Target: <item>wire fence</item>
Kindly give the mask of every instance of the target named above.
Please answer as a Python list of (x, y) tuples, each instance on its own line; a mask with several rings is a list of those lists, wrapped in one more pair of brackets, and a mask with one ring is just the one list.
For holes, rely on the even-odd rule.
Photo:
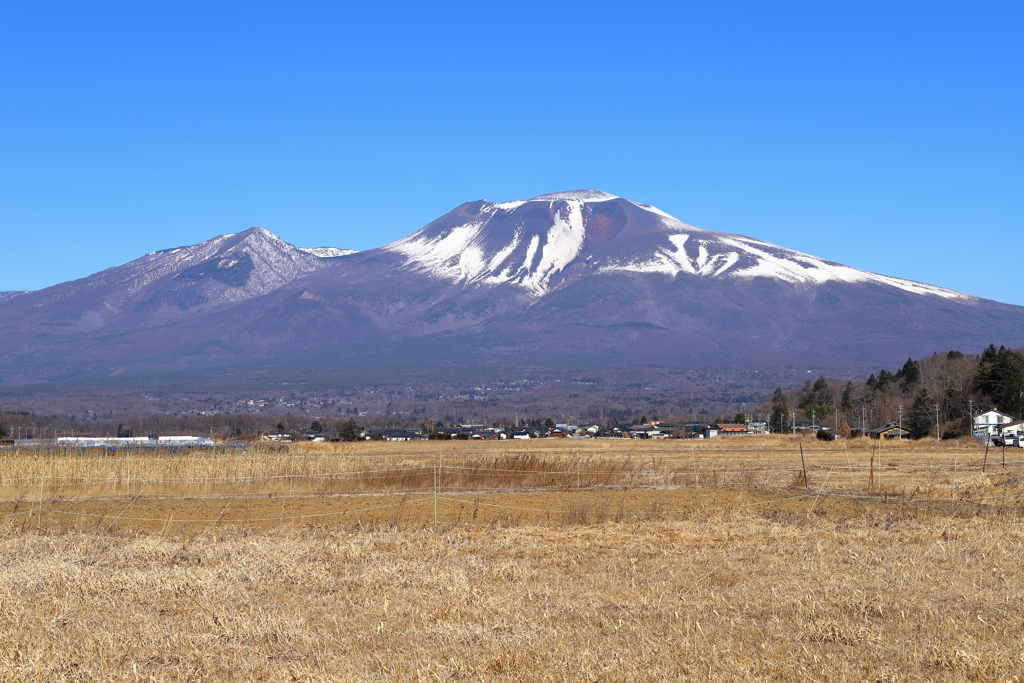
[[(464, 451), (444, 457), (444, 450), (411, 449), (338, 455), (273, 449), (181, 455), (177, 453), (140, 453), (127, 449), (115, 453), (18, 451), (0, 454), (0, 520), (53, 519), (63, 517), (95, 519), (110, 523), (170, 523), (161, 508), (156, 516), (129, 512), (159, 502), (198, 506), (186, 521), (190, 524), (287, 522), (355, 518), (388, 510), (416, 511), (419, 518), (433, 523), (462, 522), (450, 519), (453, 509), (474, 506), (474, 520), (480, 508), (508, 513), (573, 516), (602, 504), (600, 515), (604, 519), (660, 518), (702, 510), (749, 509), (808, 499), (811, 508), (821, 496), (846, 501), (900, 501), (905, 504), (956, 503), (1019, 511), (1024, 503), (1024, 458), (1018, 450), (925, 453), (918, 450), (852, 451), (845, 449), (805, 449), (801, 446), (721, 449), (647, 448), (616, 454), (565, 449), (539, 451)], [(638, 508), (666, 494), (696, 491), (729, 490), (756, 494), (755, 499), (716, 504), (655, 505)], [(609, 508), (602, 494), (647, 493), (619, 509)], [(279, 514), (265, 514), (267, 499), (285, 507)], [(301, 501), (313, 502), (299, 510), (287, 510)], [(216, 516), (201, 514), (223, 504)]]

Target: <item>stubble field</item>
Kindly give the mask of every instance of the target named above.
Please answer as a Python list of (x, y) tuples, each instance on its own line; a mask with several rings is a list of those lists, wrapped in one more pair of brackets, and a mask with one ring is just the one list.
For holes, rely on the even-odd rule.
[(972, 444), (826, 443), (767, 437), (703, 442), (547, 441), (522, 443), (307, 444), (183, 453), (4, 451), (0, 462), (0, 680), (837, 680), (841, 681), (1016, 680), (1024, 675), (1023, 467), (1019, 450), (987, 452)]

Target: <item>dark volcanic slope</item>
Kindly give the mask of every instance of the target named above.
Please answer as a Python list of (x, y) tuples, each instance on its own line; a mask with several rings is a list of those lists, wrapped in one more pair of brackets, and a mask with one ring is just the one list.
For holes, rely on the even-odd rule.
[(699, 363), (771, 368), (789, 365), (854, 368), (895, 364), (913, 356), (954, 348), (973, 351), (992, 341), (1024, 346), (1024, 308), (984, 300), (932, 286), (864, 272), (742, 236), (705, 231), (684, 224), (654, 208), (595, 191), (578, 191), (496, 204), (480, 201), (466, 203), (406, 238), (372, 251), (328, 258), (291, 246), (259, 228), (183, 248), (159, 252), (81, 280), (0, 300), (0, 383), (13, 385), (118, 374), (130, 369), (196, 368), (198, 382), (249, 359), (262, 359), (268, 374), (293, 372), (306, 356), (324, 364), (335, 352), (362, 369), (417, 365), (417, 349), (431, 349), (431, 363), (445, 362), (444, 349), (451, 349), (451, 363), (514, 376), (517, 365), (532, 357), (571, 357), (581, 365), (628, 367), (631, 363), (671, 369)]

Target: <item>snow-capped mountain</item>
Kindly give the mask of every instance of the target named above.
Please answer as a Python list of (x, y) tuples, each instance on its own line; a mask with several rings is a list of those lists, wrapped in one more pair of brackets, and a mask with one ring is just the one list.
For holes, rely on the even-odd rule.
[(635, 203), (594, 189), (547, 194), (525, 200), (496, 203), (474, 202), (406, 237), (382, 248), (405, 256), (405, 267), (451, 282), (479, 285), (515, 284), (538, 298), (562, 281), (561, 276), (570, 265), (579, 264), (594, 272), (656, 273), (674, 277), (683, 273), (711, 279), (746, 279), (763, 278), (800, 285), (833, 282), (883, 284), (910, 292), (954, 299), (970, 299), (967, 295), (930, 285), (869, 273), (744, 236), (713, 232), (693, 227), (650, 205)]
[(0, 300), (0, 385), (105, 377), (135, 370), (189, 372), (189, 382), (201, 383), (217, 373), (259, 374), (270, 382), (339, 362), (365, 381), (394, 376), (402, 366), (417, 374), (455, 367), (512, 376), (528, 364), (555, 376), (570, 366), (597, 371), (611, 366), (660, 373), (706, 364), (752, 369), (801, 366), (876, 369), (939, 350), (978, 351), (991, 342), (1024, 347), (1024, 309), (928, 285), (870, 273), (747, 237), (695, 228), (653, 207), (595, 190), (579, 190), (498, 203), (471, 200), (400, 240), (368, 251), (295, 247), (259, 228), (158, 252), (73, 282)]
[(241, 233), (222, 235), (195, 245), (168, 249), (150, 253), (124, 265), (108, 269), (88, 277), (35, 292), (26, 293), (11, 300), (8, 304), (23, 313), (23, 317), (12, 313), (12, 319), (20, 319), (31, 327), (41, 326), (51, 335), (97, 330), (109, 325), (136, 327), (151, 319), (163, 321), (190, 316), (203, 311), (218, 309), (264, 295), (323, 267), (330, 261), (288, 244), (262, 228), (252, 228)]

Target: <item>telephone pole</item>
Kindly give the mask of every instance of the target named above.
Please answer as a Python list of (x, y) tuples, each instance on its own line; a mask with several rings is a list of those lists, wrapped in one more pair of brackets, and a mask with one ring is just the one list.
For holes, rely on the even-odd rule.
[(936, 415), (936, 440), (941, 441), (940, 429), (939, 424), (939, 404), (934, 404)]

